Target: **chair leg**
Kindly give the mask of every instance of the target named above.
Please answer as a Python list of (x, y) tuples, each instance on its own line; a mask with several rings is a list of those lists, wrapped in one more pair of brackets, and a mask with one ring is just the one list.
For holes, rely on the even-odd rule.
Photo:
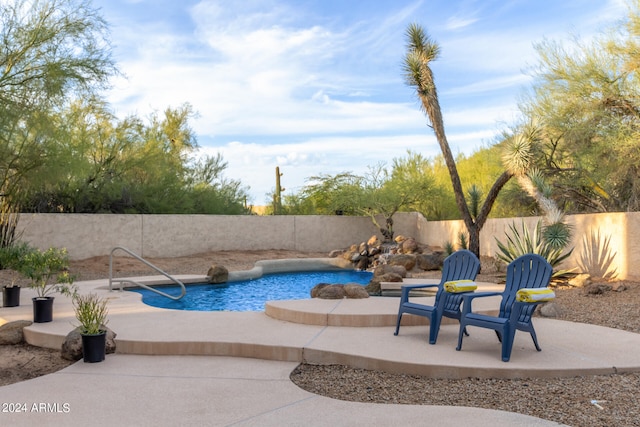
[(464, 334), (466, 330), (466, 326), (461, 323), (460, 326), (459, 334), (458, 339), (458, 344), (456, 348), (457, 351), (460, 351), (462, 347), (462, 343)]
[(438, 336), (441, 323), (441, 317), (434, 314), (431, 318), (429, 328), (430, 326), (430, 330), (429, 343), (432, 344), (436, 344), (437, 338)]
[(512, 327), (508, 327), (503, 331), (502, 336), (502, 362), (509, 362), (511, 354), (515, 336), (516, 329)]
[(541, 351), (541, 349), (538, 343), (536, 333), (532, 326), (530, 333), (537, 351)]
[(396, 328), (394, 334), (396, 336), (398, 335), (401, 321), (402, 315), (404, 313), (400, 312), (398, 314)]

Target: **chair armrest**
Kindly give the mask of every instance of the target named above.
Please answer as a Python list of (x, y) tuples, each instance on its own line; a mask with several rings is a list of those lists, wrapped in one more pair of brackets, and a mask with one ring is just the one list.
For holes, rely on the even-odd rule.
[(511, 307), (510, 320), (513, 322), (517, 321), (523, 308), (527, 307), (540, 305), (545, 303), (549, 301), (538, 301), (530, 302), (518, 301), (514, 301)]
[(415, 285), (405, 285), (401, 286), (401, 303), (404, 302), (408, 301), (409, 292), (416, 289), (431, 288), (440, 286), (440, 284), (417, 284)]
[(466, 293), (462, 294), (463, 301), (462, 306), (462, 315), (469, 314), (472, 310), (472, 301), (476, 298), (481, 297), (485, 297), (498, 296), (504, 294), (501, 292), (492, 291), (494, 292), (480, 292)]

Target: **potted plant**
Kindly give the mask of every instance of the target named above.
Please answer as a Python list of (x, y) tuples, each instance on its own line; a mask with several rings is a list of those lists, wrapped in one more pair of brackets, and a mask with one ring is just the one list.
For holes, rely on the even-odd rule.
[(105, 359), (106, 349), (106, 327), (108, 311), (106, 305), (107, 301), (94, 294), (86, 295), (75, 295), (73, 301), (76, 319), (80, 322), (79, 330), (82, 338), (83, 358), (85, 363), (101, 362)]
[[(6, 269), (17, 270), (17, 264), (23, 255), (34, 249), (32, 249), (27, 243), (20, 243), (18, 244), (13, 244), (10, 246), (0, 248), (0, 269)], [(20, 305), (20, 286), (15, 282), (15, 278), (12, 277), (11, 283), (2, 286), (3, 296), (3, 307), (15, 307)]]
[(34, 323), (52, 322), (53, 305), (54, 297), (50, 295), (55, 292), (74, 297), (76, 289), (73, 283), (75, 278), (69, 274), (67, 249), (51, 248), (45, 251), (37, 249), (32, 249), (21, 255), (15, 266), (18, 272), (30, 280), (29, 286), (36, 291), (37, 296), (33, 298)]

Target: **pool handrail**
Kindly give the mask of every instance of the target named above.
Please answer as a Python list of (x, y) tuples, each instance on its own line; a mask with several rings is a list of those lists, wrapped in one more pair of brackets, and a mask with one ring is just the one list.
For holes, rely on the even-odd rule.
[[(123, 291), (123, 283), (129, 283), (138, 286), (156, 293), (160, 295), (176, 301), (180, 299), (186, 295), (186, 287), (181, 281), (170, 275), (125, 247), (117, 246), (110, 251), (109, 266), (109, 291), (113, 291), (113, 282), (120, 282), (120, 291)], [(181, 287), (181, 294), (178, 296), (173, 296), (147, 285), (130, 278), (113, 278), (113, 255), (116, 250), (121, 250), (163, 275)]]

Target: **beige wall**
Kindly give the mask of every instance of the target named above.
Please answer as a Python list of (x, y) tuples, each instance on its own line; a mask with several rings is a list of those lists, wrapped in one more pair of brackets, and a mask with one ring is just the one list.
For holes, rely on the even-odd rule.
[[(580, 272), (596, 272), (596, 266), (592, 259), (588, 259), (590, 237), (592, 233), (600, 237), (595, 246), (595, 254), (608, 255), (603, 252), (608, 238), (609, 248), (608, 254), (613, 256), (613, 262), (608, 271), (615, 271), (618, 278), (640, 280), (640, 211), (629, 213), (616, 213), (571, 215), (567, 217), (568, 223), (572, 226), (573, 238), (571, 246), (575, 248), (570, 258), (563, 264), (563, 268), (574, 268)], [(428, 222), (424, 218), (420, 218), (416, 227), (416, 238), (423, 243), (435, 246), (443, 246), (446, 241), (458, 243), (458, 232), (466, 230), (462, 221), (434, 221)], [(515, 223), (519, 230), (523, 220), (530, 230), (533, 230), (539, 218), (534, 216), (527, 218), (489, 219), (481, 231), (480, 242), (480, 251), (482, 255), (494, 256), (498, 249), (494, 236), (504, 242), (509, 225)]]
[[(369, 218), (345, 216), (244, 216), (198, 215), (22, 214), (18, 226), (23, 239), (42, 249), (52, 246), (67, 248), (72, 259), (81, 259), (108, 254), (114, 246), (123, 246), (145, 257), (168, 257), (183, 256), (215, 250), (254, 250), (279, 249), (315, 252), (329, 251), (367, 240), (378, 231)], [(640, 212), (568, 216), (568, 221), (573, 227), (573, 238), (574, 253), (564, 267), (571, 268), (585, 265), (579, 261), (585, 256), (585, 237), (594, 232), (600, 232), (600, 248), (606, 238), (610, 239), (611, 254), (615, 255), (613, 266), (617, 271), (619, 278), (640, 279)], [(394, 215), (394, 233), (415, 237), (419, 242), (434, 246), (444, 246), (445, 242), (457, 243), (459, 231), (466, 231), (462, 221), (427, 221), (422, 215), (415, 213), (403, 213)], [(493, 256), (497, 249), (494, 236), (504, 241), (505, 231), (515, 221), (519, 228), (523, 219), (532, 230), (538, 218), (489, 219), (481, 232), (481, 255)]]

